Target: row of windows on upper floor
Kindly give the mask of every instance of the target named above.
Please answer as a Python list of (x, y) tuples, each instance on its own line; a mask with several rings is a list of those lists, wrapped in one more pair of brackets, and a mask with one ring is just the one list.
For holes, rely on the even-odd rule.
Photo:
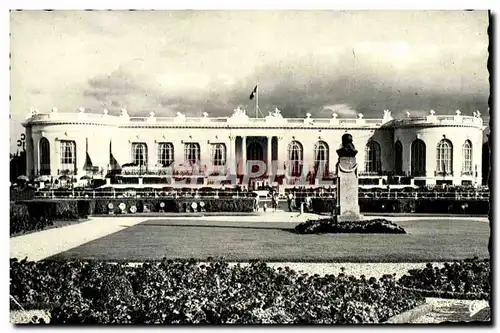
[[(453, 173), (453, 146), (450, 140), (443, 139), (437, 144), (436, 157), (436, 173), (447, 175)], [(421, 139), (416, 139), (411, 143), (410, 152), (411, 175), (426, 175), (426, 145)], [(365, 172), (381, 173), (381, 148), (377, 141), (369, 141), (365, 147)], [(304, 149), (302, 144), (296, 140), (289, 143), (287, 160), (291, 168), (292, 174), (301, 174), (304, 161)], [(60, 141), (60, 162), (62, 170), (76, 166), (76, 143), (72, 141)], [(157, 165), (168, 168), (174, 161), (174, 144), (167, 142), (157, 143)], [(131, 158), (132, 164), (141, 166), (148, 165), (148, 145), (143, 142), (136, 142), (131, 144)], [(318, 141), (314, 146), (313, 161), (315, 167), (328, 165), (330, 150), (328, 144), (323, 141)], [(211, 165), (216, 166), (226, 166), (227, 149), (224, 143), (211, 144)], [(473, 168), (472, 142), (467, 139), (462, 146), (462, 174), (472, 174)], [(184, 163), (195, 164), (200, 161), (200, 143), (184, 143)], [(40, 145), (41, 167), (50, 167), (50, 147), (47, 139), (42, 138)], [(262, 146), (258, 144), (250, 144), (247, 148), (247, 160), (262, 160), (264, 155)], [(398, 140), (395, 144), (395, 173), (402, 173), (403, 149), (402, 143)]]

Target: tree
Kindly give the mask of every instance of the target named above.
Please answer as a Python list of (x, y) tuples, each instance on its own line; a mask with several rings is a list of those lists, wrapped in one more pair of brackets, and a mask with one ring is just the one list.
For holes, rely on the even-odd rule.
[(10, 153), (10, 182), (15, 182), (19, 176), (24, 175), (26, 172), (26, 151), (22, 151), (14, 154)]

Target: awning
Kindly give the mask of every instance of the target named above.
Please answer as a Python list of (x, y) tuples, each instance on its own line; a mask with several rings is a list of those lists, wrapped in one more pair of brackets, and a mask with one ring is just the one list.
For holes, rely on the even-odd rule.
[(85, 171), (89, 171), (93, 170), (93, 166), (92, 161), (90, 157), (88, 152), (86, 152), (86, 156), (85, 163), (83, 168)]
[(121, 171), (121, 167), (117, 160), (115, 158), (112, 152), (112, 145), (110, 140), (110, 151), (109, 149), (110, 157), (109, 163), (110, 167), (110, 171)]

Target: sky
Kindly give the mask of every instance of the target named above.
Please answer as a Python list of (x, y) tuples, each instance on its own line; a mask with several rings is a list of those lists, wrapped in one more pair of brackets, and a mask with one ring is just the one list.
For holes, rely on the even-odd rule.
[(114, 115), (125, 107), (131, 116), (148, 116), (152, 110), (159, 116), (175, 115), (178, 111), (194, 116), (207, 112), (211, 116), (228, 116), (240, 105), (253, 115), (254, 103), (249, 97), (254, 86), (259, 83), (259, 107), (265, 113), (278, 107), (285, 117), (303, 117), (309, 112), (314, 117), (329, 118), (335, 111), (341, 119), (363, 113), (365, 118), (382, 118), (384, 109), (391, 109), (393, 117), (403, 116), (408, 110), (415, 115), (424, 115), (432, 108), (438, 114), (453, 115), (458, 108), (466, 116), (477, 110), (488, 120), (489, 73), (487, 68), (488, 52), (488, 12), (482, 11), (322, 11), (17, 11), (10, 14), (11, 51), (10, 112), (11, 151), (15, 150), (16, 140), (24, 130), (21, 124), (32, 106), (45, 113), (56, 107), (62, 112), (75, 112), (80, 107), (100, 114), (105, 107)]

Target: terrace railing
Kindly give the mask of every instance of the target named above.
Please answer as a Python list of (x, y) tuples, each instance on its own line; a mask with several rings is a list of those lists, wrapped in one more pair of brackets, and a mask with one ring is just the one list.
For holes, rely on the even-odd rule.
[[(79, 191), (75, 190), (71, 191), (65, 191), (41, 190), (35, 193), (34, 197), (44, 199), (64, 198), (68, 199), (77, 198), (125, 198), (129, 197), (134, 198), (159, 198), (163, 197), (167, 198), (190, 197), (194, 198), (211, 197), (246, 197), (255, 196), (255, 191), (243, 191), (231, 190), (189, 192), (177, 190), (164, 191), (160, 189), (144, 190), (130, 190), (124, 189), (112, 191), (88, 190)], [(359, 191), (359, 199), (367, 198), (376, 200), (385, 199), (416, 199), (455, 200), (489, 201), (490, 197), (489, 192), (442, 192), (438, 191), (432, 192), (412, 191), (414, 192), (398, 191)], [(336, 195), (336, 188), (329, 191), (295, 191), (289, 188), (285, 193), (291, 193), (297, 198), (334, 198)]]

